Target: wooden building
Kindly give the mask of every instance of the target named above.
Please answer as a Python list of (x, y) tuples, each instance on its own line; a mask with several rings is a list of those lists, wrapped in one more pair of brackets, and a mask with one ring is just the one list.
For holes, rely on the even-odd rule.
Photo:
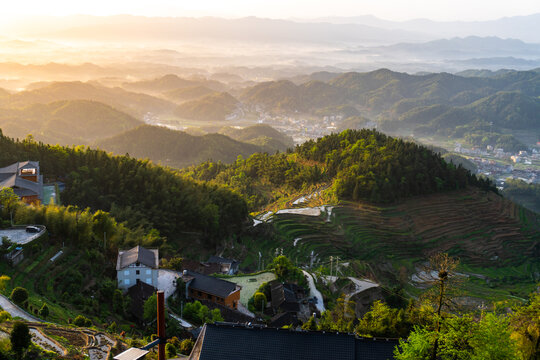
[(200, 300), (205, 300), (225, 306), (231, 309), (237, 309), (240, 297), (241, 286), (231, 282), (191, 271), (187, 270), (184, 270), (182, 279), (186, 287), (186, 297), (188, 298)]
[(43, 176), (40, 174), (39, 161), (26, 161), (24, 162), (19, 162), (0, 169), (0, 188), (8, 187), (13, 189), (15, 194), (24, 202), (28, 204), (40, 204), (43, 200)]

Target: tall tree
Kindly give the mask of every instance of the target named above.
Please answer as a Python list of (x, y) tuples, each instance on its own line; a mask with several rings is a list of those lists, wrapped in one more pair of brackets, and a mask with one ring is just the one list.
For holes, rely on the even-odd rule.
[(30, 345), (31, 337), (28, 326), (22, 322), (15, 322), (10, 335), (10, 339), (12, 346), (13, 351), (16, 353), (18, 358), (21, 359), (24, 352)]

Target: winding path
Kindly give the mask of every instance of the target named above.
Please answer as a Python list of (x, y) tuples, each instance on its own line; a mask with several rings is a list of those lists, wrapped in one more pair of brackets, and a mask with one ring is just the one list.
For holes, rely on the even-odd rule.
[(18, 317), (27, 321), (32, 322), (43, 322), (43, 321), (31, 315), (13, 303), (5, 296), (0, 294), (0, 305), (3, 309), (9, 313), (10, 313), (13, 318)]
[(312, 275), (307, 272), (308, 271), (302, 270), (308, 281), (309, 286), (310, 290), (310, 297), (314, 297), (317, 299), (317, 303), (315, 304), (318, 310), (322, 313), (325, 309), (325, 308), (322, 295), (318, 289), (316, 288)]

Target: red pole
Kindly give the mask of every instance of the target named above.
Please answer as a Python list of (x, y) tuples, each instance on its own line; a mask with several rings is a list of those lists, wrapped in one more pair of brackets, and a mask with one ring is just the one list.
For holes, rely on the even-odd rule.
[(158, 337), (160, 340), (158, 347), (158, 360), (166, 360), (165, 349), (165, 341), (166, 337), (165, 330), (165, 320), (164, 297), (164, 291), (157, 291), (157, 319)]

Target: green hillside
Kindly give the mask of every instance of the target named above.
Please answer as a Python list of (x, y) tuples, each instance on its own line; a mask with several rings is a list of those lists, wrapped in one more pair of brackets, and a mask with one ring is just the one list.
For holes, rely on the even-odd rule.
[[(446, 252), (461, 259), (460, 272), (471, 274), (463, 290), (462, 296), (478, 297), (492, 301), (516, 296), (524, 298), (536, 288), (536, 282), (540, 280), (540, 217), (491, 192), (486, 192), (473, 188), (415, 197), (392, 205), (376, 205), (364, 202), (342, 202), (338, 205), (324, 207), (319, 217), (290, 213), (280, 213), (272, 215), (271, 222), (257, 225), (259, 237), (258, 241), (246, 242), (243, 253), (246, 263), (256, 265), (259, 250), (268, 259), (277, 248), (282, 248), (285, 255), (301, 264), (310, 264), (311, 254), (315, 255), (315, 267), (330, 267), (330, 256), (339, 257), (342, 264), (340, 271), (342, 275), (353, 274), (373, 279), (389, 287), (398, 285), (404, 287), (409, 294), (417, 294), (421, 291), (411, 281), (411, 276), (420, 272), (425, 259), (438, 252)], [(262, 234), (269, 231), (273, 233), (272, 237), (264, 238)]]
[(143, 125), (137, 128), (112, 137), (98, 141), (96, 146), (119, 155), (125, 154), (142, 159), (147, 158), (162, 165), (180, 168), (210, 160), (226, 163), (233, 163), (239, 155), (246, 157), (263, 149), (259, 146), (237, 141), (221, 134), (209, 134), (201, 136), (193, 136), (181, 131), (177, 131), (161, 127)]
[[(540, 74), (533, 71), (522, 71), (502, 72), (490, 77), (468, 77), (442, 73), (412, 75), (382, 69), (365, 73), (352, 72), (329, 77), (327, 82), (310, 80), (299, 85), (287, 80), (265, 82), (246, 89), (242, 92), (240, 99), (247, 104), (263, 106), (265, 110), (275, 114), (298, 112), (316, 115), (342, 115), (344, 123), (352, 117), (366, 117), (378, 122), (383, 131), (408, 135), (412, 132), (420, 136), (436, 135), (456, 139), (462, 139), (473, 145), (484, 145), (481, 139), (491, 136), (490, 143), (511, 151), (521, 150), (527, 147), (511, 135), (512, 131), (538, 129), (540, 125), (537, 116), (540, 104)], [(337, 123), (338, 130), (348, 126)]]
[[(178, 249), (185, 244), (189, 236), (202, 239), (200, 247), (213, 247), (213, 242), (223, 238), (239, 227), (246, 218), (247, 210), (245, 203), (239, 196), (220, 186), (200, 183), (180, 177), (172, 171), (141, 160), (123, 156), (112, 156), (103, 151), (79, 147), (72, 148), (46, 145), (26, 140), (18, 142), (4, 136), (0, 136), (0, 167), (6, 166), (22, 159), (38, 160), (46, 181), (60, 180), (64, 182), (66, 187), (61, 196), (63, 204), (76, 206), (81, 209), (88, 208), (110, 212), (120, 223), (126, 221), (130, 227), (144, 230), (157, 229), (157, 239), (160, 234), (175, 242)], [(191, 235), (178, 237), (178, 234), (186, 232)]]
[(286, 201), (299, 192), (314, 188), (328, 188), (325, 194), (331, 198), (341, 200), (366, 200), (374, 202), (391, 202), (412, 196), (464, 188), (470, 184), (486, 188), (492, 188), (488, 182), (478, 179), (466, 170), (447, 163), (438, 155), (424, 147), (398, 139), (392, 138), (372, 130), (349, 130), (307, 142), (297, 147), (294, 152), (273, 155), (263, 154), (255, 154), (247, 159), (230, 165), (207, 163), (184, 170), (185, 175), (198, 180), (210, 181), (229, 186), (244, 196), (252, 211), (261, 209), (273, 203)]
[(223, 120), (237, 109), (238, 100), (236, 99), (228, 93), (224, 92), (225, 93), (213, 93), (205, 96), (199, 99), (188, 101), (178, 106), (175, 111), (176, 115), (183, 118), (196, 120), (215, 121), (221, 121)]
[(236, 140), (261, 146), (269, 152), (284, 151), (290, 148), (294, 147), (293, 139), (268, 125), (260, 124), (240, 129), (231, 127), (224, 127), (219, 130), (219, 133), (230, 137)]
[(37, 104), (15, 109), (0, 109), (0, 126), (6, 135), (17, 138), (24, 138), (31, 133), (35, 139), (46, 143), (67, 145), (76, 144), (89, 144), (95, 140), (128, 130), (142, 124), (138, 120), (105, 104), (93, 101), (81, 100), (67, 100), (44, 104)]

